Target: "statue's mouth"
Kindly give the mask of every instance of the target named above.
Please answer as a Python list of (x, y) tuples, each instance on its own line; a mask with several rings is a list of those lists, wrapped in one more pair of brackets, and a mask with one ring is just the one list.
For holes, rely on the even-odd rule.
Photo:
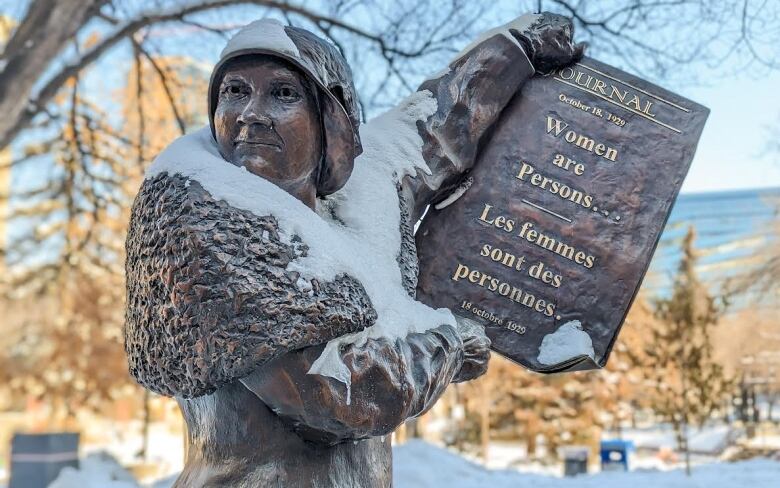
[(264, 140), (240, 139), (235, 141), (237, 146), (242, 145), (257, 147), (267, 147), (273, 149), (277, 151), (281, 151), (281, 147), (279, 143)]

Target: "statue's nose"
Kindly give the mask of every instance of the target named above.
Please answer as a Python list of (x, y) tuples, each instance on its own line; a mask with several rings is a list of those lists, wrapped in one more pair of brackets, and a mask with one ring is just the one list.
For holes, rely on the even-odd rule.
[(266, 113), (261, 104), (254, 100), (252, 100), (237, 118), (237, 122), (244, 125), (259, 124), (270, 128), (273, 125), (272, 120)]

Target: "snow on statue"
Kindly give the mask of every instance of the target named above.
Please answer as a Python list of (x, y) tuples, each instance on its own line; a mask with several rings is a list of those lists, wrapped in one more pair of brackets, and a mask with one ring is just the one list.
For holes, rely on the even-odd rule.
[(447, 70), (427, 81), (396, 108), (360, 127), (357, 100), (348, 64), (333, 46), (305, 30), (262, 19), (247, 26), (230, 40), (213, 72), (208, 94), (210, 126), (174, 141), (153, 163), (134, 203), (127, 244), (128, 303), (125, 336), (131, 374), (148, 389), (177, 398), (187, 423), (189, 445), (186, 466), (175, 486), (391, 486), (390, 433), (401, 423), (430, 409), (450, 382), (471, 380), (486, 371), (490, 343), (482, 328), (443, 309), (434, 310), (414, 300), (418, 267), (412, 227), (428, 205), (450, 200), (476, 159), (478, 146), (512, 96), (537, 69), (547, 70), (576, 60), (583, 48), (572, 44), (570, 20), (549, 14), (523, 16), (482, 36), (454, 59)]

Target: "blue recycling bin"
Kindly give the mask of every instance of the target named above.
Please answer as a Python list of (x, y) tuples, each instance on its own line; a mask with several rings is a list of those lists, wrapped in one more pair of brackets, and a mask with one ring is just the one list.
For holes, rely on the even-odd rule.
[(630, 454), (634, 449), (634, 445), (632, 441), (615, 439), (613, 440), (603, 440), (600, 444), (600, 451), (601, 467), (602, 471), (629, 471), (629, 460)]

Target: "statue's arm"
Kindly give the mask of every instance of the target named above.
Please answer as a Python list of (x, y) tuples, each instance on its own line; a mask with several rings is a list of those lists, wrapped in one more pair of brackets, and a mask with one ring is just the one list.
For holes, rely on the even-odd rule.
[(426, 80), (417, 90), (429, 90), (437, 100), (437, 111), (424, 122), (418, 122), (418, 130), (423, 140), (423, 156), (432, 173), (428, 174), (420, 172), (413, 178), (407, 178), (404, 186), (408, 188), (406, 196), (414, 202), (413, 220), (417, 220), (428, 204), (440, 202), (461, 183), (465, 174), (474, 166), (481, 143), (488, 137), (491, 129), (508, 103), (535, 71), (521, 43), (508, 31), (487, 37), (452, 62), (447, 71), (433, 79)]
[(430, 174), (418, 173), (417, 177), (407, 177), (404, 185), (405, 197), (414, 203), (412, 216), (415, 223), (428, 205), (442, 202), (463, 182), (464, 177), (476, 162), (481, 145), (489, 138), (491, 129), (509, 102), (537, 70), (546, 73), (577, 60), (582, 56), (586, 45), (572, 43), (573, 27), (571, 19), (550, 13), (524, 15), (482, 36), (481, 40), (457, 57), (442, 74), (425, 81), (417, 90), (429, 90), (437, 100), (437, 111), (427, 121), (418, 123), (418, 129), (423, 141), (423, 156), (430, 169)]
[(364, 344), (349, 344), (342, 349), (340, 356), (352, 379), (349, 386), (330, 377), (306, 373), (324, 350), (322, 346), (303, 349), (273, 360), (241, 381), (251, 390), (279, 416), (289, 422), (304, 439), (319, 443), (332, 444), (349, 439), (358, 439), (389, 434), (407, 419), (424, 413), (435, 403), (461, 368), (464, 359), (463, 344), (457, 331), (448, 324), (426, 332), (410, 334), (405, 338), (392, 341), (385, 339), (368, 339)]

